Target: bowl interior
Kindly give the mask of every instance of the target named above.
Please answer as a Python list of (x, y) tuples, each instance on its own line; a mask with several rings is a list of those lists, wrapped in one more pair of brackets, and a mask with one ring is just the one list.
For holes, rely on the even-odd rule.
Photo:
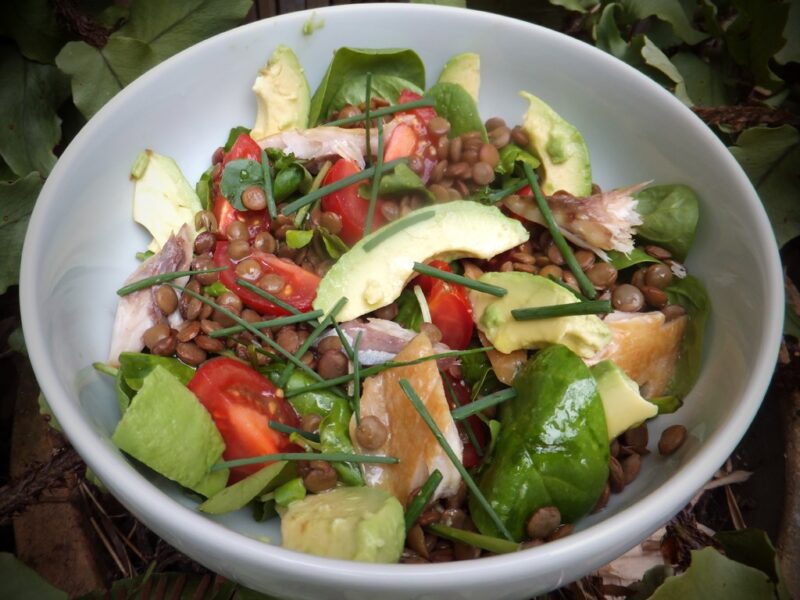
[[(767, 220), (750, 185), (729, 154), (698, 119), (654, 83), (619, 62), (588, 46), (542, 28), (482, 13), (405, 5), (319, 10), (326, 25), (308, 37), (301, 32), (308, 13), (298, 13), (249, 25), (205, 42), (173, 58), (131, 85), (90, 121), (61, 158), (39, 198), (26, 241), (21, 291), (25, 332), (36, 375), (67, 435), (109, 488), (160, 535), (209, 566), (263, 590), (307, 598), (324, 589), (330, 598), (346, 584), (353, 594), (379, 588), (392, 597), (428, 589), (458, 597), (515, 596), (532, 593), (577, 577), (630, 547), (674, 513), (715, 470), (739, 440), (760, 402), (776, 356), (782, 308), (777, 254)], [(129, 463), (108, 441), (119, 416), (111, 382), (92, 370), (91, 362), (106, 360), (116, 302), (115, 291), (137, 264), (134, 253), (145, 248), (149, 236), (131, 220), (132, 185), (127, 174), (139, 151), (148, 147), (175, 158), (190, 181), (195, 182), (232, 126), (253, 124), (256, 105), (250, 88), (259, 68), (279, 42), (297, 52), (313, 90), (321, 78), (334, 49), (342, 45), (371, 48), (411, 47), (423, 58), (431, 85), (450, 55), (471, 50), (481, 54), (480, 114), (518, 123), (527, 105), (517, 92), (524, 89), (542, 97), (584, 134), (591, 153), (594, 180), (605, 189), (647, 180), (691, 185), (702, 199), (700, 229), (687, 266), (706, 283), (713, 305), (701, 378), (679, 413), (658, 418), (650, 427), (652, 441), (669, 424), (682, 423), (689, 429), (689, 442), (669, 460), (653, 454), (644, 459), (641, 476), (603, 511), (580, 522), (578, 534), (545, 548), (465, 565), (369, 567), (297, 555), (263, 543), (280, 540), (276, 523), (256, 524), (245, 510), (215, 520), (192, 513), (197, 503), (164, 479)], [(297, 568), (314, 566), (316, 577), (303, 577)], [(475, 587), (464, 590), (471, 577)]]

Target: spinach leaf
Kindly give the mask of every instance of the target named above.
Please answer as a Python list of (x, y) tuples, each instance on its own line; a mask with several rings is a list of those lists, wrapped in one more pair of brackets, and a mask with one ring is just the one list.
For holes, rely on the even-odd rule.
[(398, 314), (394, 321), (408, 329), (416, 331), (420, 331), (420, 327), (422, 322), (422, 315), (418, 300), (413, 292), (408, 289), (404, 289), (396, 301), (398, 306)]
[(634, 248), (632, 252), (628, 255), (617, 251), (607, 251), (611, 265), (618, 270), (625, 269), (635, 265), (646, 263), (657, 263), (661, 261), (649, 255), (643, 250), (639, 248)]
[(145, 377), (159, 365), (177, 378), (184, 386), (194, 377), (195, 370), (179, 360), (175, 358), (135, 352), (122, 352), (119, 358), (120, 365), (119, 371), (128, 389), (135, 391), (141, 389)]
[(241, 199), (242, 192), (247, 188), (254, 185), (264, 186), (263, 171), (261, 164), (257, 161), (246, 159), (231, 160), (224, 168), (220, 184), (220, 191), (228, 200), (236, 210), (246, 210)]
[(243, 126), (232, 127), (229, 134), (225, 144), (223, 148), (226, 153), (230, 151), (238, 138), (241, 134), (245, 134), (249, 135), (250, 131), (250, 128)]
[(450, 122), (451, 128), (448, 136), (452, 138), (471, 131), (479, 131), (484, 142), (488, 140), (485, 128), (474, 99), (461, 85), (447, 82), (439, 82), (430, 88), (424, 95), (435, 103), (435, 109), (438, 115), (443, 117)]
[[(380, 75), (372, 75), (371, 86), (371, 96), (383, 98), (393, 103), (397, 102), (402, 91), (407, 89), (420, 95), (424, 94), (422, 89), (406, 79), (392, 75)], [(347, 80), (340, 88), (331, 101), (329, 107), (329, 111), (337, 111), (347, 105), (357, 106), (366, 101), (366, 74)]]
[[(332, 111), (333, 101), (342, 88), (355, 79), (365, 77), (368, 72), (372, 74), (373, 82), (380, 76), (389, 75), (406, 81), (417, 88), (423, 88), (425, 84), (425, 71), (421, 58), (411, 49), (390, 49), (374, 50), (343, 47), (336, 51), (323, 79), (311, 100), (309, 116), (309, 125), (314, 126), (329, 118)], [(367, 86), (362, 84), (362, 91)]]
[(686, 185), (673, 184), (654, 186), (643, 190), (634, 195), (638, 201), (637, 211), (642, 215), (643, 223), (638, 229), (638, 237), (668, 249), (680, 261), (685, 260), (694, 238), (699, 215), (699, 201), (694, 191)]
[(524, 162), (529, 164), (533, 170), (538, 168), (541, 163), (537, 158), (525, 150), (514, 144), (508, 144), (499, 151), (500, 160), (495, 170), (498, 174), (505, 175), (509, 175), (513, 174), (515, 170), (515, 166), (517, 162)]
[[(403, 195), (414, 192), (421, 193), (431, 200), (433, 200), (433, 195), (427, 188), (418, 175), (405, 164), (400, 163), (393, 172), (382, 176), (379, 183), (379, 190), (378, 192), (380, 196), (392, 196)], [(367, 192), (367, 199), (370, 194)]]
[(691, 389), (698, 376), (702, 362), (704, 334), (705, 325), (711, 310), (711, 303), (703, 284), (695, 277), (689, 275), (682, 279), (675, 279), (666, 289), (669, 302), (673, 304), (679, 304), (687, 311), (688, 321), (682, 341), (683, 349), (670, 385), (669, 394), (682, 399)]
[(195, 189), (202, 206), (204, 210), (208, 210), (211, 206), (212, 198), (212, 191), (213, 187), (211, 181), (211, 177), (213, 170), (213, 164), (201, 176), (196, 185)]

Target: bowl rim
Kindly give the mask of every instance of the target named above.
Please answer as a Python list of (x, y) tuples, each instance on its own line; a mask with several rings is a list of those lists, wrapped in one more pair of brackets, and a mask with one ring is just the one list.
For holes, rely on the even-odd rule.
[[(633, 528), (645, 535), (661, 526), (665, 517), (653, 519), (652, 515), (674, 515), (729, 456), (756, 414), (771, 379), (782, 336), (783, 288), (778, 248), (763, 206), (747, 176), (724, 145), (695, 114), (664, 88), (625, 63), (595, 47), (545, 27), (493, 13), (433, 5), (388, 3), (323, 7), (285, 14), (243, 25), (189, 47), (156, 66), (119, 92), (83, 127), (63, 153), (45, 183), (30, 218), (22, 254), (19, 289), (22, 320), (29, 357), (41, 389), (71, 443), (94, 472), (134, 514), (148, 516), (144, 523), (175, 545), (186, 539), (214, 546), (231, 560), (280, 570), (295, 577), (306, 577), (312, 567), (316, 583), (355, 589), (373, 586), (376, 576), (392, 586), (431, 590), (442, 589), (457, 577), (460, 587), (506, 576), (519, 582), (553, 570), (560, 572), (581, 560), (587, 573), (597, 561), (597, 547), (606, 548), (602, 556), (608, 555), (608, 542), (620, 528)], [(55, 205), (59, 180), (69, 175), (71, 163), (79, 161), (81, 147), (91, 141), (93, 132), (112, 119), (118, 106), (162, 73), (176, 69), (207, 45), (226, 43), (251, 30), (303, 21), (312, 15), (351, 14), (366, 18), (386, 18), (397, 11), (425, 13), (426, 17), (451, 16), (456, 11), (501, 27), (525, 29), (525, 34), (580, 48), (607, 67), (643, 86), (695, 122), (698, 132), (718, 150), (715, 159), (727, 164), (755, 212), (754, 232), (772, 246), (763, 248), (767, 303), (764, 308), (770, 327), (762, 336), (761, 352), (737, 407), (718, 431), (706, 439), (696, 456), (667, 480), (630, 507), (570, 536), (524, 552), (465, 561), (420, 565), (363, 563), (312, 556), (263, 543), (226, 527), (181, 504), (146, 479), (87, 422), (50, 365), (46, 337), (34, 307), (43, 290), (35, 268), (47, 258), (43, 232), (46, 213)], [(618, 544), (612, 551), (619, 555), (636, 543)]]

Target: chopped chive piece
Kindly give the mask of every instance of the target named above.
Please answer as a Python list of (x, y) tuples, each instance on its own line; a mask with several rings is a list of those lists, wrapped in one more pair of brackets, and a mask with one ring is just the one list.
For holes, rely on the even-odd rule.
[(405, 514), (405, 526), (406, 534), (412, 528), (429, 502), (433, 494), (441, 482), (443, 478), (442, 474), (438, 469), (434, 469), (418, 492), (410, 502)]
[(438, 524), (433, 524), (425, 527), (437, 536), (457, 542), (464, 543), (497, 554), (513, 553), (521, 549), (520, 544), (492, 536), (484, 535), (479, 533)]
[(463, 420), (488, 408), (514, 398), (517, 394), (514, 389), (508, 388), (485, 396), (469, 404), (451, 411), (451, 415), (454, 420)]
[(507, 294), (507, 290), (502, 287), (485, 283), (465, 277), (465, 276), (441, 270), (419, 262), (415, 262), (413, 268), (416, 272), (424, 275), (428, 275), (438, 279), (458, 284), (471, 289), (496, 296), (501, 297)]
[[(347, 298), (342, 297), (322, 320), (317, 325), (298, 349), (294, 356), (295, 356), (298, 362), (303, 362), (299, 359), (304, 355), (326, 327), (334, 320), (336, 315), (344, 306), (348, 302)], [(294, 364), (289, 363), (283, 370), (276, 383), (279, 388), (285, 388), (286, 384), (294, 370)]]
[[(294, 201), (286, 205), (281, 212), (286, 216), (296, 211), (302, 207), (312, 202), (329, 194), (359, 182), (369, 179), (374, 174), (376, 167), (372, 166), (365, 169), (364, 170), (317, 189)], [(406, 158), (399, 158), (382, 165), (382, 171), (388, 171), (394, 169), (397, 165), (408, 162)]]
[[(365, 252), (369, 252), (388, 238), (412, 225), (422, 222), (434, 217), (434, 211), (427, 211), (423, 212), (412, 213), (401, 219), (393, 222), (385, 226), (375, 233), (373, 237), (364, 244), (363, 248)], [(386, 165), (396, 162), (392, 161)]]
[[(362, 378), (373, 375), (392, 368), (407, 366), (411, 366), (431, 360), (435, 360), (485, 352), (489, 350), (494, 350), (493, 346), (488, 347), (474, 348), (461, 351), (450, 351), (423, 357), (407, 361), (390, 361), (369, 367), (360, 371)], [(353, 374), (349, 374), (338, 377), (318, 382), (298, 389), (284, 391), (287, 398), (303, 393), (315, 391), (350, 382), (353, 378)]]
[(360, 369), (359, 350), (362, 333), (360, 330), (356, 335), (353, 346), (353, 356), (352, 360), (353, 366), (353, 381), (354, 385), (353, 390), (353, 400), (355, 420), (357, 425), (360, 424), (360, 408), (361, 386)]
[[(397, 104), (375, 110), (370, 113), (370, 118), (373, 119), (415, 108), (434, 106), (435, 104), (432, 100), (424, 98), (400, 104)], [(366, 114), (361, 114), (332, 121), (323, 124), (323, 126), (331, 127), (335, 127), (363, 121), (367, 119)]]
[(299, 310), (270, 293), (263, 290), (257, 286), (243, 279), (239, 278), (235, 281), (239, 285), (246, 288), (260, 296), (268, 300), (277, 306), (295, 315), (303, 314)]
[[(251, 323), (253, 327), (260, 329), (267, 328), (272, 328), (309, 321), (317, 318), (325, 314), (320, 310), (315, 310), (310, 312), (276, 318), (274, 319)], [(237, 325), (212, 331), (208, 336), (214, 338), (223, 337), (241, 332), (244, 328), (241, 326)]]
[(354, 356), (354, 352), (353, 348), (339, 325), (334, 319), (333, 326), (336, 332), (349, 359), (352, 361)]
[(509, 186), (489, 194), (486, 198), (489, 204), (494, 204), (527, 186), (528, 182), (525, 180), (518, 180)]
[(409, 399), (455, 467), (459, 472), (476, 501), (481, 505), (500, 532), (509, 540), (513, 539), (510, 533), (491, 505), (487, 500), (473, 479), (447, 441), (425, 406), (407, 379), (401, 379), (399, 385)]
[(592, 300), (590, 301), (579, 302), (550, 306), (535, 307), (514, 309), (510, 312), (515, 320), (521, 321), (570, 316), (609, 313), (614, 312), (609, 300)]
[(217, 463), (211, 467), (210, 471), (217, 471), (222, 469), (283, 460), (290, 461), (294, 461), (319, 460), (329, 462), (377, 463), (392, 464), (396, 464), (400, 462), (398, 458), (387, 456), (351, 454), (345, 453), (275, 453), (221, 462)]
[(262, 340), (274, 350), (305, 371), (317, 381), (325, 381), (319, 374), (282, 347), (268, 336), (237, 315), (226, 308), (209, 299), (204, 296), (184, 287), (168, 283), (173, 288), (188, 294), (224, 314), (255, 336)]
[(116, 377), (119, 373), (119, 369), (112, 366), (106, 363), (100, 362), (93, 362), (92, 366), (95, 370), (99, 372), (112, 377)]
[(134, 292), (183, 277), (199, 274), (215, 273), (227, 269), (227, 265), (210, 269), (180, 271), (168, 273), (157, 274), (137, 281), (120, 288), (116, 293), (120, 296), (125, 296)]
[(534, 194), (537, 204), (555, 244), (577, 280), (584, 295), (590, 299), (594, 299), (597, 294), (592, 284), (579, 265), (572, 250), (567, 243), (556, 222), (538, 184), (538, 178), (528, 163), (523, 162), (523, 168)]
[(413, 291), (416, 298), (419, 306), (422, 319), (423, 323), (432, 323), (432, 318), (428, 304), (423, 291), (419, 285), (415, 285), (413, 288)]
[(371, 89), (372, 87), (371, 83), (372, 77), (371, 71), (366, 74), (365, 112), (364, 113), (366, 126), (365, 133), (366, 137), (365, 141), (366, 151), (366, 159), (368, 164), (371, 164), (372, 158), (371, 159), (370, 120)]
[[(364, 230), (365, 237), (371, 232), (375, 209), (377, 202), (377, 198), (383, 164), (384, 143), (383, 124), (382, 119), (378, 119), (377, 124), (378, 146), (376, 160), (376, 169), (372, 181), (369, 204)], [(369, 133), (367, 133), (367, 140), (369, 140)], [(368, 127), (367, 132), (370, 132)]]
[(288, 434), (296, 434), (308, 440), (318, 443), (320, 442), (320, 438), (318, 434), (312, 432), (308, 432), (276, 421), (270, 420), (268, 424), (271, 429)]
[[(308, 191), (309, 193), (319, 188), (331, 167), (333, 162), (329, 161), (325, 161), (314, 178)], [(308, 204), (297, 211), (294, 222), (296, 228), (302, 228), (304, 222), (308, 214), (312, 208), (312, 204)]]
[(272, 171), (268, 156), (264, 148), (261, 152), (264, 186), (267, 202), (268, 210), (270, 217), (274, 219), (277, 215), (276, 202), (274, 197), (272, 177)]
[(579, 298), (583, 302), (591, 301), (590, 300), (574, 289), (561, 280), (551, 274), (548, 275), (548, 279), (567, 290)]
[[(467, 436), (475, 451), (479, 457), (483, 457), (483, 451), (477, 440), (472, 424), (468, 419), (464, 423)], [(462, 405), (458, 398), (454, 388), (448, 376), (440, 370), (441, 377), (444, 382), (451, 400), (458, 410)]]

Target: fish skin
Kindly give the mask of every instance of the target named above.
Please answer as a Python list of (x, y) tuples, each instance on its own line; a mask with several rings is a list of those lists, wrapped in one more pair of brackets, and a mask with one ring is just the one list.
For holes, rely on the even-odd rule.
[[(113, 366), (119, 366), (119, 355), (123, 352), (140, 352), (144, 347), (143, 335), (146, 331), (164, 318), (156, 303), (155, 294), (159, 286), (154, 286), (127, 295), (119, 299), (112, 332), (108, 363)], [(191, 236), (188, 226), (184, 225), (177, 234), (171, 235), (160, 251), (143, 262), (136, 269), (123, 283), (127, 285), (154, 275), (179, 271), (188, 269), (191, 263), (193, 249)], [(168, 322), (172, 328), (176, 328), (184, 321), (177, 309), (169, 317)], [(188, 278), (181, 278), (172, 282), (178, 285), (184, 285)]]

